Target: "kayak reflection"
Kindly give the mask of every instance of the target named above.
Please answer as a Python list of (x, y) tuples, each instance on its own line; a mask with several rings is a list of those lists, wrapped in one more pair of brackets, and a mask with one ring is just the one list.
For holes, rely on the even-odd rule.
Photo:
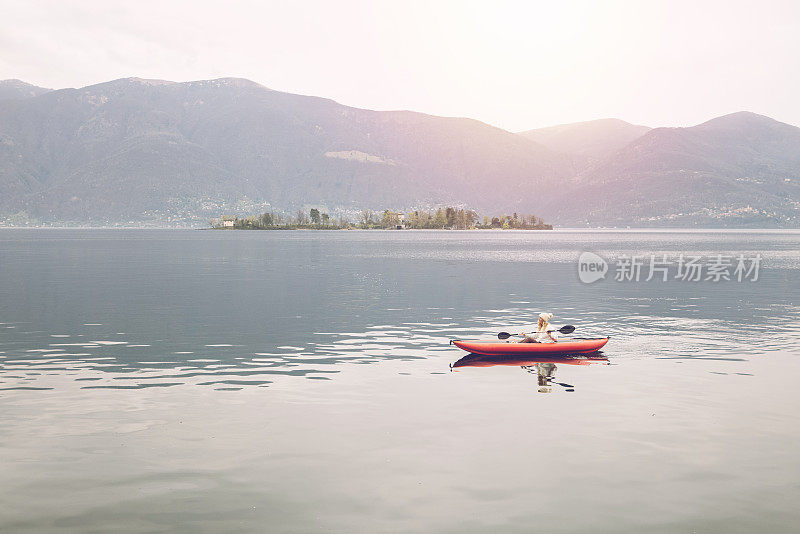
[(518, 366), (527, 372), (537, 375), (538, 391), (542, 393), (551, 393), (553, 383), (563, 387), (568, 391), (574, 391), (574, 385), (554, 381), (557, 365), (577, 365), (608, 364), (609, 360), (599, 352), (590, 354), (568, 355), (553, 357), (535, 357), (527, 356), (523, 358), (503, 356), (491, 356), (475, 354), (469, 354), (451, 365), (451, 370), (457, 371), (462, 368), (469, 367)]

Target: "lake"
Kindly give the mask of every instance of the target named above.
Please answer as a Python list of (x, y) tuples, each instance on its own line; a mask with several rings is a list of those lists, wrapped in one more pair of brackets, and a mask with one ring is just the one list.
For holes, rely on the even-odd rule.
[[(796, 532), (800, 527), (800, 387), (800, 232), (792, 231), (267, 231), (0, 229), (0, 530), (18, 532), (616, 532)], [(612, 337), (597, 360), (501, 365), (451, 366), (466, 355), (448, 341), (530, 330), (541, 310), (554, 313), (554, 325), (575, 325), (574, 337)], [(605, 278), (589, 284), (578, 279), (578, 256), (592, 251), (609, 265)], [(706, 270), (697, 282), (678, 278), (678, 257), (697, 257)], [(718, 254), (730, 259), (729, 280), (704, 279)], [(631, 257), (643, 260), (641, 279), (615, 280)], [(647, 281), (652, 257), (665, 259), (667, 281), (659, 270)], [(734, 273), (740, 255), (752, 272)]]

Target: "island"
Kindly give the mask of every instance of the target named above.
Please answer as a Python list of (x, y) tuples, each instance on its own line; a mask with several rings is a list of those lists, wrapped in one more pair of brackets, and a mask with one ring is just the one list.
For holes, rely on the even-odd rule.
[(211, 228), (223, 230), (285, 230), (308, 229), (316, 230), (379, 229), (392, 229), (396, 230), (417, 229), (469, 230), (484, 229), (552, 230), (553, 226), (535, 215), (514, 213), (510, 215), (485, 216), (481, 219), (475, 211), (461, 208), (447, 207), (432, 211), (416, 210), (404, 213), (387, 210), (380, 212), (363, 210), (355, 223), (344, 216), (334, 218), (316, 208), (311, 208), (308, 213), (300, 209), (294, 216), (271, 212), (241, 218), (236, 216), (225, 215), (210, 221)]

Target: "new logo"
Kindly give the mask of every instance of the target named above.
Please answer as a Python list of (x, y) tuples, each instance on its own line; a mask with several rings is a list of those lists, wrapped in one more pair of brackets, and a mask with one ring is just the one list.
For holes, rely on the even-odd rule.
[(592, 283), (604, 278), (608, 270), (608, 264), (603, 258), (598, 255), (591, 252), (584, 252), (579, 256), (578, 263), (578, 273), (580, 281), (587, 284)]

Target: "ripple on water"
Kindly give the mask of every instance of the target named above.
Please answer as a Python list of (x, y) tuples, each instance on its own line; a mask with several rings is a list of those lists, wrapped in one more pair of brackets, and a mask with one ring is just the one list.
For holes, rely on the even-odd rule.
[[(797, 347), (800, 308), (784, 295), (786, 285), (745, 286), (731, 298), (722, 298), (736, 286), (721, 286), (704, 294), (686, 286), (670, 286), (664, 289), (610, 283), (605, 286), (575, 287), (562, 281), (551, 287), (547, 278), (529, 292), (501, 285), (483, 293), (480, 303), (466, 298), (471, 291), (478, 291), (491, 280), (478, 277), (472, 286), (457, 285), (428, 299), (428, 294), (403, 295), (401, 291), (392, 294), (394, 281), (381, 273), (358, 278), (352, 301), (371, 307), (350, 316), (324, 315), (309, 328), (315, 342), (308, 341), (309, 335), (275, 327), (254, 333), (232, 322), (222, 331), (194, 338), (186, 336), (170, 340), (137, 332), (131, 324), (84, 322), (86, 334), (57, 325), (46, 331), (25, 332), (4, 333), (0, 365), (0, 377), (7, 387), (50, 389), (53, 373), (87, 386), (108, 388), (171, 387), (176, 385), (262, 387), (295, 377), (324, 381), (353, 366), (390, 362), (417, 366), (422, 359), (444, 368), (463, 355), (447, 343), (454, 338), (494, 338), (499, 331), (520, 331), (535, 324), (541, 307), (556, 311), (558, 324), (575, 324), (577, 337), (612, 336), (604, 352), (615, 364), (637, 359), (688, 360), (692, 359), (745, 360), (770, 351)], [(525, 251), (498, 261), (497, 251), (477, 249), (463, 251), (463, 258), (492, 262), (508, 276), (515, 274), (513, 262), (548, 264), (560, 258), (574, 263), (576, 250)], [(419, 283), (426, 293), (448, 282), (446, 276), (431, 283), (406, 280), (405, 291)], [(791, 263), (794, 250), (771, 252), (764, 257)], [(288, 326), (299, 321), (294, 310), (286, 314)], [(417, 257), (413, 253), (397, 252), (396, 259)], [(524, 266), (525, 272), (538, 277), (532, 266)], [(518, 247), (520, 242), (511, 238), (508, 247)], [(385, 295), (395, 298), (393, 302), (381, 302)], [(436, 262), (436, 254), (426, 257), (428, 262)], [(16, 328), (16, 324), (0, 323), (5, 328)]]

